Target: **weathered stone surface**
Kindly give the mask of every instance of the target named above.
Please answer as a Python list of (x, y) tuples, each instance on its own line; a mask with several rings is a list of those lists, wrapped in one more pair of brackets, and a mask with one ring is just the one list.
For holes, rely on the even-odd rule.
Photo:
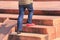
[[(33, 26), (28, 26), (30, 27), (26, 26), (23, 26), (23, 32), (29, 33), (33, 33), (44, 34), (48, 34), (48, 36), (49, 40), (51, 40), (55, 38), (56, 38), (56, 28), (52, 26), (43, 26), (39, 25), (35, 25)], [(16, 30), (17, 32), (17, 27)]]
[[(36, 24), (37, 25), (41, 25), (54, 26), (59, 25), (60, 21), (58, 20), (60, 20), (60, 16), (43, 16), (39, 15), (41, 16), (35, 15), (33, 15), (32, 22)], [(18, 15), (13, 14), (15, 15), (9, 14), (0, 14), (0, 17), (9, 17), (9, 19), (13, 20), (17, 20), (18, 16)], [(28, 18), (28, 16), (26, 14), (24, 17), (23, 23), (27, 23), (26, 22)], [(7, 16), (4, 16), (5, 15)]]
[[(55, 11), (53, 10), (54, 11), (49, 10), (51, 11), (45, 10), (34, 10), (34, 15), (49, 15), (56, 16), (60, 16), (60, 11)], [(0, 9), (0, 13), (7, 14), (19, 14), (19, 10), (17, 9)], [(25, 15), (29, 14), (28, 13), (28, 11), (25, 11)]]

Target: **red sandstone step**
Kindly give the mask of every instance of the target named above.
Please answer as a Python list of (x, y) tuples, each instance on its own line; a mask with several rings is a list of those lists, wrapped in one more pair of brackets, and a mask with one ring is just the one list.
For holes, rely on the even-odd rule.
[[(47, 16), (37, 15), (33, 15), (33, 19), (32, 17), (33, 21), (32, 19), (33, 23), (36, 23), (36, 25), (44, 25), (55, 26), (59, 25), (60, 21), (58, 20), (60, 20), (60, 16)], [(12, 20), (15, 20), (16, 19), (17, 21), (18, 15), (14, 14), (0, 14), (0, 17), (8, 17)], [(26, 23), (27, 19), (27, 14), (26, 16), (25, 14), (23, 23)], [(4, 16), (5, 15), (7, 16)]]
[[(60, 25), (60, 17), (56, 16), (43, 16), (41, 15), (37, 16), (39, 15), (34, 15), (32, 19), (34, 20), (32, 20), (34, 24), (35, 22), (37, 26), (38, 25), (44, 25), (51, 26), (55, 26)], [(24, 18), (25, 20), (22, 22), (26, 23), (27, 19), (26, 21), (27, 17), (26, 15)]]
[[(56, 28), (52, 26), (46, 26), (36, 25), (28, 27), (27, 25), (27, 28), (24, 24), (23, 28), (23, 32), (32, 33), (44, 34), (48, 34), (48, 36), (49, 40), (51, 40), (55, 38), (56, 38)], [(16, 30), (17, 32), (17, 29)]]
[[(56, 36), (56, 28), (52, 26), (42, 26), (38, 25), (27, 27), (24, 25), (22, 25), (26, 27), (23, 27), (23, 31), (33, 33), (44, 34), (48, 34), (49, 36), (49, 40), (51, 40), (55, 38)], [(13, 28), (12, 29), (11, 31), (13, 31), (11, 32), (15, 31), (15, 27)], [(16, 21), (15, 20), (15, 22), (16, 22)], [(53, 35), (53, 36), (52, 37), (52, 35)]]
[(28, 26), (30, 27), (23, 25), (23, 31), (27, 32), (36, 33), (44, 34), (48, 34), (55, 33), (56, 32), (56, 28), (53, 26), (46, 26), (40, 25)]
[[(34, 7), (34, 14), (40, 15), (43, 14), (44, 15), (46, 14), (47, 15), (48, 14), (48, 15), (59, 15), (60, 16), (60, 6), (59, 6), (60, 5), (60, 2), (59, 1), (48, 1), (48, 2), (46, 0), (45, 1), (42, 1), (40, 0), (40, 2), (39, 1), (35, 1), (33, 2), (33, 7)], [(13, 14), (13, 13), (16, 14), (20, 12), (18, 10), (19, 8), (18, 8), (18, 1), (12, 1), (10, 0), (10, 1), (0, 1), (0, 13), (8, 13), (8, 14), (11, 14), (12, 13)], [(28, 14), (28, 12), (26, 11), (26, 14)], [(15, 3), (13, 4), (13, 3)], [(12, 5), (14, 5), (12, 6)], [(49, 5), (47, 6), (47, 5)], [(51, 5), (52, 4), (52, 5)], [(41, 5), (41, 6), (40, 5)], [(54, 6), (53, 6), (54, 5)]]
[[(60, 11), (56, 10), (57, 11), (52, 10), (54, 11), (48, 10), (34, 10), (34, 15), (49, 15), (60, 16)], [(7, 14), (19, 14), (19, 11), (16, 9), (0, 9), (0, 13)], [(26, 16), (28, 13), (28, 11), (25, 11)]]
[(29, 33), (24, 33), (18, 34), (15, 32), (16, 33), (11, 33), (8, 38), (8, 40), (48, 40), (48, 35), (46, 34), (41, 34)]
[[(50, 11), (51, 10), (51, 11), (56, 11), (57, 10), (57, 11), (60, 11), (60, 6), (59, 5), (60, 5), (60, 2), (59, 1), (48, 1), (48, 2), (46, 1), (44, 2), (44, 1), (40, 1), (40, 2), (39, 1), (35, 1), (33, 2), (33, 8), (34, 8), (34, 10), (49, 10)], [(0, 9), (2, 9), (1, 11), (3, 12), (4, 11), (5, 12), (5, 10), (3, 10), (3, 9), (10, 9), (11, 10), (11, 9), (14, 9), (14, 10), (20, 9), (18, 7), (19, 4), (18, 4), (18, 1), (0, 1), (0, 5), (1, 6)], [(6, 11), (7, 13), (9, 10)], [(16, 11), (13, 11), (16, 12)], [(51, 4), (53, 4), (51, 5)], [(53, 6), (53, 5), (55, 5)], [(14, 4), (13, 4), (14, 3)], [(13, 5), (13, 6), (12, 6)], [(41, 6), (40, 5), (41, 5)], [(48, 6), (47, 6), (48, 5)]]
[[(39, 26), (38, 25), (36, 25), (37, 29), (34, 28), (35, 26), (33, 26), (31, 30), (34, 31), (36, 34), (38, 31), (37, 29), (39, 29), (40, 30), (40, 33), (42, 32), (43, 34), (48, 34), (49, 32), (47, 33), (47, 31), (48, 29), (46, 30), (44, 28), (47, 26), (44, 26), (44, 28), (41, 28), (39, 29)], [(55, 32), (50, 32), (49, 36), (52, 36), (54, 34), (54, 36), (52, 38), (55, 38)], [(26, 31), (26, 28), (24, 27), (24, 31)], [(17, 22), (13, 20), (13, 24), (14, 22)], [(12, 33), (14, 28), (12, 29)], [(49, 28), (49, 31), (50, 31), (50, 28)], [(36, 29), (37, 31), (35, 32)], [(49, 27), (51, 27), (50, 25)], [(30, 29), (28, 31), (30, 30)], [(53, 30), (51, 29), (51, 30)], [(43, 27), (43, 26), (42, 27)], [(28, 27), (27, 28), (28, 28)], [(48, 27), (47, 27), (48, 28)], [(55, 28), (54, 28), (55, 29)], [(33, 29), (33, 30), (32, 29)]]
[[(42, 28), (40, 31), (41, 31), (40, 34), (42, 32), (43, 34), (47, 34), (45, 29)], [(55, 35), (54, 31), (53, 34), (49, 34), (49, 36), (50, 36), (54, 35), (52, 38), (56, 37), (55, 36)], [(35, 31), (37, 29), (33, 28), (34, 33)], [(26, 28), (24, 28), (25, 30), (23, 31), (27, 31)], [(40, 29), (38, 27), (40, 26), (36, 25), (39, 26), (36, 28)], [(14, 29), (13, 27), (12, 31), (13, 33), (13, 29)], [(15, 22), (17, 21), (12, 20)], [(29, 28), (28, 32), (30, 30)], [(38, 31), (39, 30), (36, 31), (37, 33)], [(42, 31), (43, 29), (45, 31)], [(36, 26), (32, 26), (34, 27)], [(51, 27), (50, 25), (49, 27)], [(44, 25), (44, 27), (45, 27), (45, 26)], [(52, 33), (52, 32), (51, 31), (51, 33)]]
[(34, 33), (46, 34), (48, 34), (48, 36), (49, 40), (51, 40), (55, 38), (56, 36), (56, 28), (52, 26), (42, 26), (34, 25), (36, 26), (24, 27), (23, 29), (24, 31)]

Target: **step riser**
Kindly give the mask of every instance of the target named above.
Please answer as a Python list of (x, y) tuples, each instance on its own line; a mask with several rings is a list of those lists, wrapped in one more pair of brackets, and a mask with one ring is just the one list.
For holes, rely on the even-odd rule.
[[(48, 19), (48, 15), (46, 18), (47, 19), (42, 19), (44, 17), (41, 17), (41, 19), (36, 18), (37, 19), (33, 18), (32, 21), (32, 22), (36, 24), (37, 25), (41, 25), (52, 26), (56, 26), (60, 25), (60, 18), (57, 18), (53, 19), (55, 18), (50, 19), (52, 18)], [(24, 18), (23, 23), (27, 23), (27, 18)], [(17, 20), (17, 18), (9, 18), (12, 20)]]
[[(57, 15), (60, 16), (60, 11), (50, 11), (38, 10), (34, 10), (34, 15), (55, 15), (53, 16)], [(20, 12), (18, 10), (12, 9), (2, 9), (1, 8), (0, 13), (12, 14), (18, 14)], [(26, 12), (25, 10), (25, 14), (28, 14), (27, 10)]]
[[(51, 19), (53, 20), (49, 19), (32, 19), (32, 23), (35, 23), (37, 25), (42, 25), (51, 26), (55, 25), (53, 26), (59, 26), (60, 24), (60, 19), (54, 19), (56, 20)], [(7, 18), (2, 18), (0, 16), (1, 21), (0, 19), (0, 22), (2, 22)], [(10, 20), (17, 20), (17, 18), (10, 18)], [(26, 23), (27, 21), (27, 19), (25, 19), (24, 18), (23, 23)]]
[[(53, 26), (53, 20), (49, 20), (43, 19), (45, 20), (39, 19), (34, 19), (33, 18), (32, 23), (35, 23), (37, 25), (44, 25), (49, 26)], [(23, 22), (24, 24), (27, 23), (27, 19), (24, 19)], [(18, 20), (15, 18), (10, 18), (10, 20)]]
[[(42, 25), (53, 26), (53, 20), (46, 20), (38, 19), (34, 19), (33, 18), (32, 23), (35, 23), (37, 25)], [(23, 23), (26, 23), (28, 21), (25, 19), (24, 18)]]

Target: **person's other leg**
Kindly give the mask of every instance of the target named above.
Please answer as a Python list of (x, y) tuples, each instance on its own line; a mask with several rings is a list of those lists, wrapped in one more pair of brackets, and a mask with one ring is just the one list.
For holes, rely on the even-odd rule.
[(27, 7), (27, 8), (29, 12), (28, 16), (27, 25), (28, 26), (35, 25), (33, 24), (32, 23), (32, 19), (34, 11), (33, 10), (33, 5), (32, 4), (28, 4)]
[(21, 31), (19, 32), (21, 32), (23, 27), (22, 26), (23, 22), (24, 10), (25, 10), (23, 5), (19, 5), (19, 13), (17, 25), (17, 32)]

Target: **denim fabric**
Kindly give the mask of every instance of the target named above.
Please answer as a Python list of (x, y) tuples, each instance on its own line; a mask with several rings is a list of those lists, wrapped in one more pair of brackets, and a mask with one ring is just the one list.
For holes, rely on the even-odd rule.
[(22, 28), (24, 27), (22, 27), (24, 14), (25, 9), (27, 8), (29, 12), (28, 14), (28, 18), (27, 23), (32, 23), (32, 19), (33, 13), (33, 8), (32, 4), (29, 4), (25, 5), (19, 5), (19, 13), (17, 25), (17, 29), (18, 31), (22, 31)]

